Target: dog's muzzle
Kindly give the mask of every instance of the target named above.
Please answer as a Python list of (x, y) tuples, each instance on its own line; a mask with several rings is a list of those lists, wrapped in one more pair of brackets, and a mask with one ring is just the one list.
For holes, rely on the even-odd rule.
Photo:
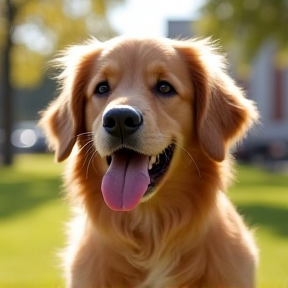
[(140, 111), (128, 105), (120, 105), (104, 112), (102, 120), (103, 127), (109, 135), (109, 141), (113, 152), (107, 157), (108, 169), (103, 178), (101, 188), (104, 199), (106, 203), (112, 210), (119, 211), (130, 211), (135, 208), (142, 199), (153, 193), (155, 188), (167, 170), (172, 158), (174, 150), (174, 144), (170, 144), (167, 148), (158, 155), (149, 155), (141, 154), (137, 148), (137, 137), (139, 140), (139, 131), (143, 123), (143, 117)]

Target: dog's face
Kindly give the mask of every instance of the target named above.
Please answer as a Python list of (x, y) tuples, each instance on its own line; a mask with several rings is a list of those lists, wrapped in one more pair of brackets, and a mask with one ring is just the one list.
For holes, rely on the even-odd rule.
[(173, 157), (176, 142), (183, 146), (183, 135), (191, 139), (192, 135), (191, 125), (192, 121), (193, 86), (189, 78), (188, 68), (182, 63), (179, 54), (169, 46), (161, 45), (156, 41), (128, 41), (119, 43), (114, 43), (108, 51), (104, 50), (98, 57), (96, 61), (95, 70), (87, 88), (86, 117), (86, 128), (94, 133), (94, 143), (99, 154), (110, 164), (109, 168), (102, 181), (102, 191), (107, 204), (114, 210), (122, 209), (130, 210), (136, 206), (139, 201), (147, 198), (160, 184), (163, 177), (166, 173)]
[(125, 148), (146, 155), (157, 157), (176, 140), (180, 141), (181, 135), (191, 136), (192, 130), (192, 120), (193, 86), (189, 74), (188, 67), (181, 62), (180, 55), (171, 47), (163, 45), (156, 41), (138, 41), (134, 40), (111, 44), (110, 50), (101, 52), (96, 61), (95, 69), (87, 90), (86, 119), (86, 128), (96, 133), (95, 144), (99, 153), (103, 157), (111, 156), (115, 151)]
[(191, 146), (198, 147), (198, 151), (213, 161), (223, 161), (227, 152), (230, 140), (243, 134), (257, 116), (252, 103), (243, 97), (241, 92), (223, 70), (222, 58), (218, 56), (203, 42), (185, 42), (170, 40), (116, 38), (105, 43), (93, 42), (70, 50), (62, 59), (66, 68), (61, 77), (63, 84), (62, 93), (45, 112), (41, 124), (47, 132), (48, 139), (57, 152), (59, 162), (68, 157), (78, 137), (84, 133), (91, 132), (94, 147), (101, 158), (98, 169), (104, 174), (101, 187), (104, 199), (108, 206), (114, 210), (132, 210), (141, 201), (146, 200), (157, 191), (165, 181), (166, 176), (174, 169), (180, 169), (177, 151), (182, 148), (188, 153)]

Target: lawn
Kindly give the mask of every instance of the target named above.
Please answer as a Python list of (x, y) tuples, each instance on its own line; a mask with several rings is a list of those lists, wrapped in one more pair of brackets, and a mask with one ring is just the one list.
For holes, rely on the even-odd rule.
[(51, 155), (40, 155), (34, 156), (22, 155), (16, 158), (15, 166), (11, 168), (0, 168), (0, 288), (56, 288), (64, 287), (60, 271), (57, 266), (58, 264), (56, 256), (57, 249), (63, 247), (64, 237), (64, 222), (68, 217), (67, 207), (61, 198), (60, 189), (61, 182), (60, 175), (63, 166), (54, 164)]
[(244, 217), (246, 221), (251, 227), (255, 228), (256, 237), (260, 252), (260, 263), (258, 271), (258, 288), (288, 287), (288, 175), (279, 175), (262, 171), (262, 170), (249, 167), (238, 167), (237, 181), (229, 192), (231, 198), (237, 206), (238, 210)]
[[(56, 255), (57, 249), (62, 247), (65, 240), (64, 233), (64, 223), (68, 218), (68, 209), (61, 194), (61, 172), (64, 165), (54, 164), (51, 155), (21, 155), (16, 158), (15, 165), (11, 168), (0, 167), (0, 288), (59, 288), (64, 286)], [(237, 170), (237, 182), (230, 188), (229, 195), (237, 206), (239, 211), (245, 218), (247, 223), (256, 230), (256, 237), (260, 250), (260, 264), (258, 272), (258, 288), (288, 288), (288, 176), (272, 174), (255, 168), (240, 166)]]

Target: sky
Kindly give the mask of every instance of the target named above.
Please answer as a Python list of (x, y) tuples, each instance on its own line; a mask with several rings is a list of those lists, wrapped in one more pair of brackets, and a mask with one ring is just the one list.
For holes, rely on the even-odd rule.
[(111, 25), (118, 34), (123, 35), (123, 34), (131, 36), (144, 36), (159, 37), (167, 36), (167, 24), (168, 20), (189, 20), (197, 18), (197, 10), (203, 2), (203, 0), (127, 0), (124, 4), (110, 12), (109, 17)]

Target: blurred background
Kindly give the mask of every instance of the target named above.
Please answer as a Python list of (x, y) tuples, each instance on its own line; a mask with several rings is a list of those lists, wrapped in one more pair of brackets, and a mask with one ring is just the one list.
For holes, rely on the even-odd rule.
[(61, 191), (61, 172), (64, 164), (53, 165), (53, 155), (47, 153), (44, 135), (37, 127), (38, 114), (57, 94), (55, 82), (50, 78), (46, 64), (60, 50), (68, 45), (81, 43), (92, 35), (103, 40), (119, 35), (183, 38), (213, 36), (229, 59), (229, 72), (246, 92), (248, 97), (256, 102), (261, 115), (261, 122), (236, 149), (234, 154), (237, 160), (236, 182), (228, 194), (236, 204), (239, 211), (254, 230), (260, 249), (260, 264), (257, 276), (258, 287), (288, 287), (288, 0), (282, 0), (85, 0), (0, 0), (0, 287), (64, 287), (55, 251), (64, 245), (64, 223), (68, 218), (69, 213)]

